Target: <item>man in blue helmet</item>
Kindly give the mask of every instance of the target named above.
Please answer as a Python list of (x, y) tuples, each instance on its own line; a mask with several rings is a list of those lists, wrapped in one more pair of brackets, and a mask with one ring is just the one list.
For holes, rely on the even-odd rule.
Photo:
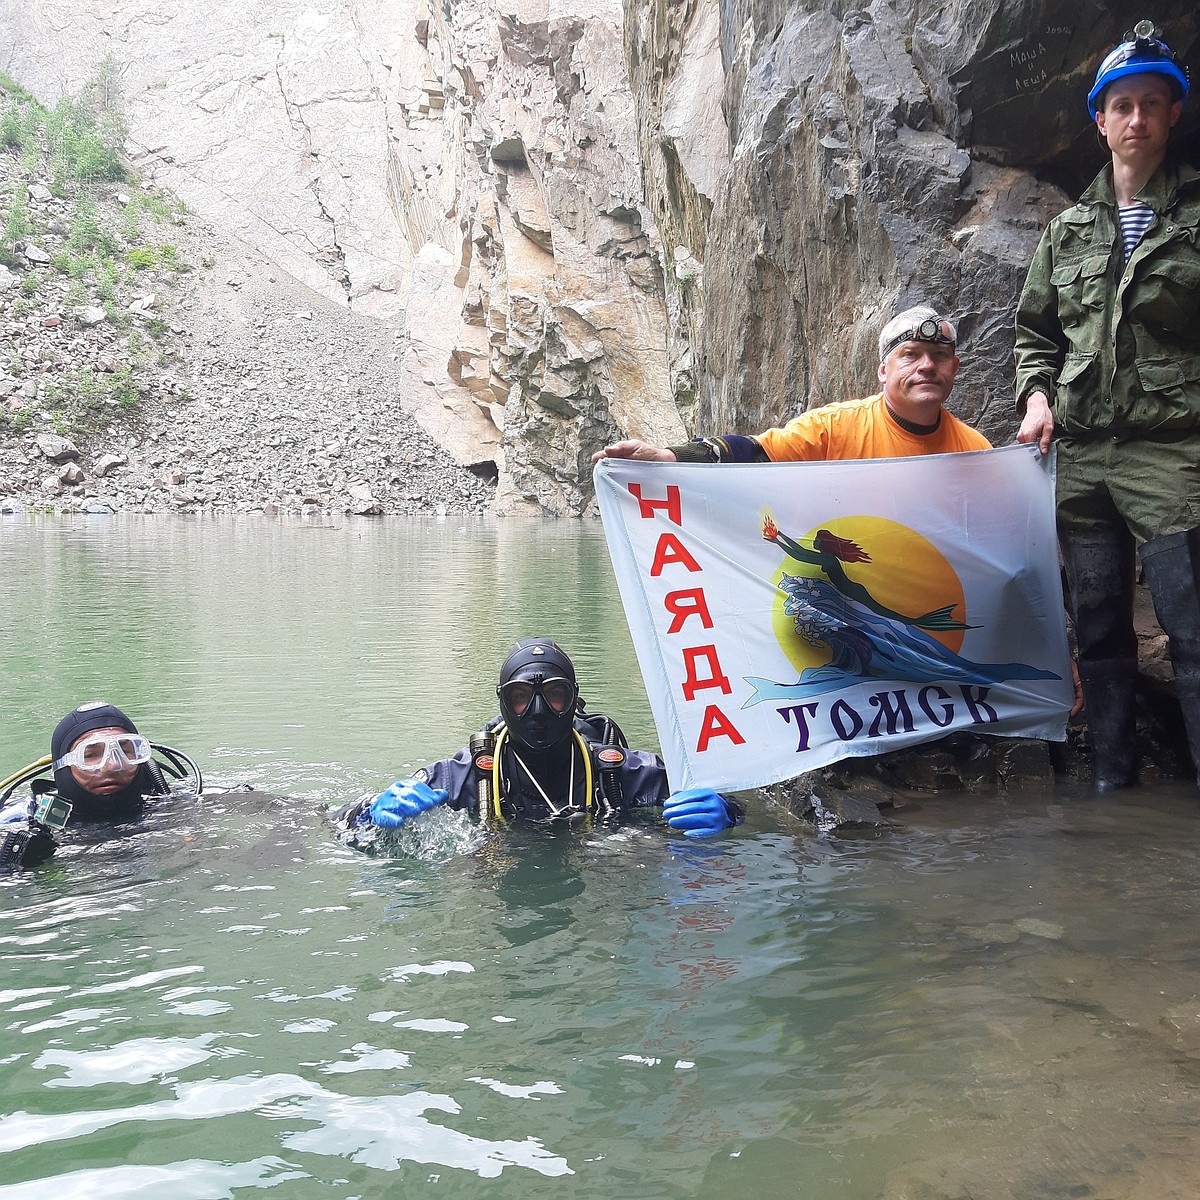
[(1088, 109), (1111, 159), (1075, 205), (1051, 221), (1037, 249), (1018, 306), (1016, 321), (1016, 394), (1022, 419), (1017, 438), (1046, 450), (1058, 439), (1057, 494), (1059, 534), (1074, 608), (1080, 672), (1093, 752), (1093, 783), (1103, 791), (1136, 783), (1135, 723), (1136, 640), (1132, 617), (1136, 546), (1140, 551), (1159, 621), (1169, 638), (1176, 683), (1193, 759), (1200, 766), (1200, 266), (1200, 174), (1168, 155), (1168, 140), (1188, 98), (1189, 76), (1149, 21), (1143, 21), (1102, 61), (1087, 99)]
[(636, 808), (663, 806), (666, 824), (690, 837), (712, 834), (742, 821), (742, 809), (737, 803), (703, 787), (671, 793), (663, 761), (650, 752), (629, 749), (620, 728), (608, 716), (585, 713), (571, 658), (551, 639), (539, 637), (516, 642), (502, 663), (497, 690), (500, 713), (451, 758), (440, 760), (395, 783), (384, 792), (343, 807), (334, 817), (347, 844), (370, 849), (376, 829), (395, 829), (426, 810), (444, 804), (497, 823), (592, 815), (603, 817)]

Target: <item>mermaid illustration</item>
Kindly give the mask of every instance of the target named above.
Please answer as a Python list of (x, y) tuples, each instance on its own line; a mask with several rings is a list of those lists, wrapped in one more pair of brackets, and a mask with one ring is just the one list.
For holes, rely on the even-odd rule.
[(783, 574), (779, 587), (784, 594), (784, 610), (796, 635), (811, 646), (825, 649), (831, 657), (824, 665), (805, 668), (794, 684), (747, 676), (754, 692), (743, 708), (765, 701), (791, 701), (841, 689), (857, 682), (871, 680), (902, 680), (916, 683), (955, 680), (984, 685), (1016, 680), (1060, 679), (1060, 675), (1022, 663), (981, 663), (956, 654), (925, 630), (978, 628), (952, 620), (952, 604), (913, 620), (877, 602), (865, 587), (846, 577), (841, 563), (871, 561), (861, 547), (826, 530), (816, 532), (813, 551), (780, 534), (768, 513), (763, 520), (763, 538), (779, 545), (793, 559), (819, 566), (826, 578)]
[(762, 537), (778, 545), (792, 560), (817, 566), (842, 595), (863, 605), (880, 616), (921, 629), (937, 631), (965, 630), (973, 627), (952, 617), (954, 605), (950, 604), (917, 617), (908, 617), (884, 605), (874, 598), (865, 586), (847, 576), (842, 563), (871, 562), (870, 556), (856, 543), (838, 536), (827, 529), (819, 529), (813, 538), (813, 549), (808, 549), (780, 531), (769, 511), (764, 511), (762, 519)]

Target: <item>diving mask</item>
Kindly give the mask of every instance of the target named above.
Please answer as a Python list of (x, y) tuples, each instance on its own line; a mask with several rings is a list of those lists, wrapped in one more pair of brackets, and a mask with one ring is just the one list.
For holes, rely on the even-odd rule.
[(554, 678), (543, 680), (539, 677), (531, 681), (522, 679), (513, 680), (498, 689), (503, 707), (519, 717), (528, 710), (539, 693), (553, 713), (561, 714), (574, 707), (577, 694), (575, 682), (562, 678)]
[(86, 772), (99, 772), (106, 767), (111, 759), (113, 767), (117, 771), (150, 761), (152, 750), (149, 740), (139, 734), (121, 733), (88, 736), (75, 745), (71, 750), (54, 762), (54, 769), (70, 767)]

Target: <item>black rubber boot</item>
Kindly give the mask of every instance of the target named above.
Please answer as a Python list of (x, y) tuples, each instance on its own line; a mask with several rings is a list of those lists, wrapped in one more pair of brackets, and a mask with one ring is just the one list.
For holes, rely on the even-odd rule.
[(1142, 545), (1141, 554), (1158, 621), (1168, 637), (1177, 695), (1181, 708), (1194, 767), (1200, 775), (1200, 530), (1195, 529), (1150, 540)]
[(1132, 617), (1135, 560), (1133, 540), (1123, 524), (1082, 535), (1060, 530), (1060, 538), (1074, 610), (1079, 669), (1092, 750), (1092, 776), (1095, 789), (1102, 792), (1133, 786), (1137, 782), (1136, 709), (1137, 643)]
[(1137, 664), (1128, 660), (1114, 660), (1107, 662), (1080, 663), (1080, 672), (1092, 754), (1092, 783), (1095, 790), (1102, 793), (1134, 786), (1137, 782), (1136, 707)]

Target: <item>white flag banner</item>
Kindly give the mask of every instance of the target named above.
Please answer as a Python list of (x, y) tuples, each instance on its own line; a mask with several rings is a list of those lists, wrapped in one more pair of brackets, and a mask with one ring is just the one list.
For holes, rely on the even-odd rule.
[(876, 755), (961, 731), (1062, 740), (1073, 694), (1054, 519), (1053, 460), (1023, 444), (985, 451), (882, 460), (713, 465), (601, 460), (595, 471), (596, 492), (608, 545), (673, 788), (703, 785), (732, 792), (767, 785), (851, 756)]

